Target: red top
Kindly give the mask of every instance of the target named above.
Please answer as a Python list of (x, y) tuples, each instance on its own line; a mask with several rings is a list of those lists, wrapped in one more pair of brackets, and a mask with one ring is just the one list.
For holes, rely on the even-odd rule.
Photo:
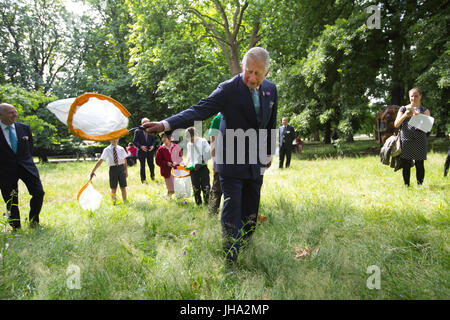
[(159, 147), (156, 153), (155, 160), (156, 164), (160, 167), (160, 172), (163, 177), (168, 178), (170, 177), (172, 168), (167, 165), (168, 162), (171, 162), (175, 164), (179, 164), (183, 161), (180, 148), (176, 144), (172, 143), (168, 148), (164, 144)]
[(136, 156), (137, 154), (137, 150), (136, 146), (132, 146), (134, 147), (127, 147), (126, 150), (128, 153), (129, 151), (132, 156)]

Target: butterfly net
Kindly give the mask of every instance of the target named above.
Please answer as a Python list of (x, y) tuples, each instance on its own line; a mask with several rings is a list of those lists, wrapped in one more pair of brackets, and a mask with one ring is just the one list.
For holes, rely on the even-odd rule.
[(57, 118), (68, 126), (70, 131), (75, 135), (85, 140), (106, 141), (121, 137), (129, 133), (127, 129), (128, 125), (128, 118), (130, 114), (120, 103), (109, 97), (94, 93), (87, 93), (75, 98), (64, 99), (53, 102), (46, 106)]

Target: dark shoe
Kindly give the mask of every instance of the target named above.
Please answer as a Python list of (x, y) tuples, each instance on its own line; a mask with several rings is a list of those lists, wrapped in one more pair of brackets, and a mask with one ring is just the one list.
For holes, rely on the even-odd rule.
[(35, 229), (40, 228), (40, 226), (39, 222), (31, 221), (29, 227)]
[(12, 227), (11, 233), (15, 234), (16, 233), (20, 231), (21, 229), (21, 227)]
[(194, 189), (194, 198), (197, 205), (201, 205), (202, 204), (202, 200), (201, 193), (200, 189)]
[(17, 220), (9, 219), (9, 223), (11, 227), (15, 230), (17, 230), (21, 228), (21, 225), (20, 220)]
[(207, 188), (203, 190), (203, 201), (205, 205), (208, 205), (209, 203), (209, 188)]
[(145, 180), (141, 180), (142, 185), (143, 184), (146, 184), (148, 182)]

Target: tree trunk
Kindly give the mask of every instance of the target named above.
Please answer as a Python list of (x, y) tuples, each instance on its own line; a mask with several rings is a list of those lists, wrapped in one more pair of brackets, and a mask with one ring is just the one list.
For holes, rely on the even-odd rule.
[(324, 134), (324, 143), (327, 144), (331, 144), (331, 122), (329, 121), (325, 123)]
[(402, 101), (404, 97), (404, 84), (401, 78), (403, 51), (404, 42), (402, 36), (398, 35), (394, 41), (393, 55), (392, 64), (392, 74), (391, 97), (391, 105), (397, 105), (401, 106), (405, 103)]
[(48, 157), (46, 151), (40, 148), (36, 150), (37, 156), (38, 154), (39, 162), (42, 163), (47, 163), (49, 162)]
[[(212, 18), (207, 14), (189, 5), (186, 10), (192, 13), (199, 19), (201, 23), (211, 36), (215, 38), (222, 51), (230, 71), (233, 76), (240, 73), (241, 69), (239, 51), (240, 44), (244, 41), (247, 41), (245, 35), (243, 38), (239, 39), (241, 29), (243, 29), (245, 34), (247, 33), (243, 24), (243, 17), (249, 5), (250, 4), (246, 1), (241, 5), (239, 1), (234, 2), (236, 3), (235, 11), (232, 17), (227, 16), (226, 8), (227, 4), (225, 2), (218, 0), (213, 0), (215, 8), (220, 15), (221, 21)], [(249, 43), (249, 48), (254, 47), (261, 38), (261, 34), (258, 34), (260, 27), (259, 17), (252, 27)]]
[(314, 141), (320, 141), (320, 134), (319, 130), (316, 130), (314, 134), (313, 142)]
[(237, 44), (235, 43), (234, 43), (230, 46), (231, 54), (231, 63), (229, 66), (230, 71), (233, 76), (237, 75), (238, 74), (242, 71), (241, 68), (239, 54), (239, 49)]
[(439, 114), (440, 121), (437, 123), (436, 128), (436, 137), (441, 138), (445, 138), (446, 136), (446, 125), (449, 111), (448, 108), (445, 108), (442, 113)]

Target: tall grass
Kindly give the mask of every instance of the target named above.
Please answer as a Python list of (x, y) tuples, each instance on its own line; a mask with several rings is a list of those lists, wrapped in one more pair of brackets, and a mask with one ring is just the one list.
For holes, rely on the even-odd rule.
[[(158, 175), (155, 182), (144, 185), (140, 183), (138, 166), (129, 168), (128, 189), (130, 204), (113, 206), (109, 194), (107, 165), (100, 166), (94, 181), (95, 188), (104, 195), (101, 207), (93, 213), (82, 211), (75, 198), (79, 189), (87, 180), (94, 163), (66, 163), (38, 165), (46, 194), (41, 217), (42, 229), (34, 230), (25, 225), (16, 235), (7, 231), (0, 234), (0, 253), (8, 242), (8, 247), (0, 262), (0, 299), (449, 299), (449, 291), (449, 181), (443, 175), (444, 153), (430, 153), (425, 165), (426, 173), (424, 186), (416, 186), (413, 168), (411, 188), (402, 187), (401, 173), (381, 164), (377, 157), (363, 157), (308, 160), (294, 158), (290, 169), (278, 170), (276, 158), (264, 178), (260, 214), (268, 217), (267, 221), (258, 227), (251, 242), (241, 251), (235, 273), (231, 275), (223, 266), (220, 218), (208, 216), (205, 206), (197, 207), (193, 201), (167, 200), (163, 179)], [(377, 265), (381, 271), (381, 288), (370, 290), (367, 286), (367, 267)], [(22, 221), (28, 213), (29, 196), (24, 185), (20, 181), (19, 196)], [(71, 275), (68, 268), (71, 264), (80, 268), (80, 289), (71, 289), (67, 282)], [(295, 259), (295, 247), (318, 247), (318, 252), (303, 259)]]

